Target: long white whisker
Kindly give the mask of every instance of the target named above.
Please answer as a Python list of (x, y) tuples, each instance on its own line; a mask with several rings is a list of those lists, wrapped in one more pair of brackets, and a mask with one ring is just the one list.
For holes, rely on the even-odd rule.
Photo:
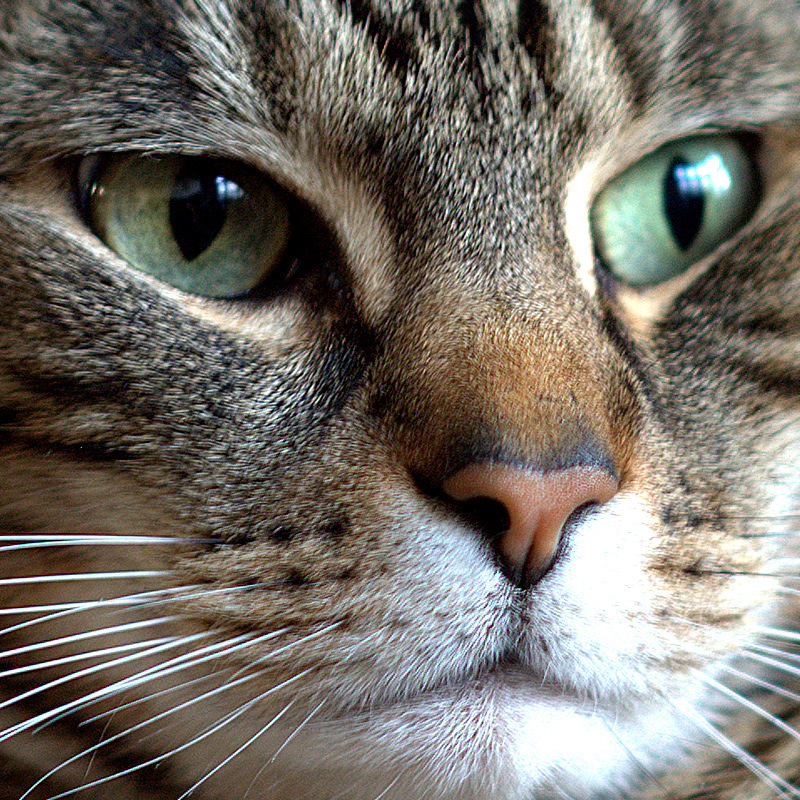
[(147, 601), (154, 598), (168, 602), (170, 601), (161, 595), (181, 592), (186, 587), (174, 587), (166, 589), (152, 590), (92, 601), (75, 602), (33, 606), (11, 606), (0, 608), (0, 616), (17, 616), (25, 614), (41, 614), (45, 612), (54, 612), (41, 617), (0, 629), (0, 635), (5, 634), (32, 626), (48, 620), (60, 618), (70, 614), (102, 608), (119, 607), (128, 607), (134, 605), (140, 605), (147, 608)]
[(5, 678), (25, 673), (77, 662), (128, 651), (141, 649), (168, 641), (174, 641), (177, 637), (172, 636), (137, 642), (101, 649), (83, 652), (60, 658), (0, 671), (0, 678)]
[(777, 684), (770, 682), (726, 664), (720, 665), (727, 671), (752, 684), (768, 690), (773, 693), (787, 698), (800, 703), (800, 694), (791, 691)]
[[(186, 653), (151, 669), (153, 671), (159, 670), (155, 676), (160, 679), (181, 670), (192, 668), (200, 664), (230, 655), (238, 650), (264, 642), (286, 632), (286, 628), (254, 638), (248, 633), (229, 640), (209, 645), (191, 653)], [(258, 676), (259, 672), (251, 672), (243, 677), (237, 677), (253, 666), (240, 669), (221, 686), (171, 709), (165, 715), (181, 709), (185, 705), (190, 705), (205, 698), (247, 682)], [(104, 716), (117, 713), (118, 708), (92, 717), (85, 724), (96, 721)], [(139, 700), (134, 700), (130, 705), (151, 699), (153, 694)], [(154, 678), (150, 675), (146, 675), (143, 683)], [(203, 680), (213, 676), (214, 674), (201, 676)], [(179, 687), (172, 687), (169, 691)], [(140, 685), (134, 682), (133, 686)], [(137, 679), (145, 673), (141, 673)]]
[[(224, 686), (207, 693), (211, 695), (250, 680), (258, 676), (260, 672), (252, 673), (253, 669), (279, 652), (305, 645), (310, 640), (338, 626), (342, 622), (337, 622), (317, 631), (267, 654), (256, 660), (238, 669), (228, 678), (228, 682)], [(263, 635), (259, 637), (249, 639), (240, 644), (227, 648), (222, 654), (216, 653), (198, 660), (192, 664), (227, 655), (238, 649), (259, 644), (286, 633), (291, 629), (284, 628)], [(195, 703), (195, 700), (189, 700), (187, 704)]]
[(604, 726), (614, 738), (631, 761), (636, 764), (644, 775), (647, 775), (654, 785), (663, 786), (663, 780), (639, 758), (625, 741), (619, 731), (616, 722), (606, 718), (605, 716), (600, 716), (600, 720)]
[(703, 673), (698, 673), (701, 680), (709, 686), (713, 688), (720, 693), (728, 697), (738, 704), (761, 717), (790, 737), (800, 743), (800, 733), (781, 719), (761, 707), (747, 698), (736, 692), (715, 679)]
[(198, 597), (206, 598), (211, 595), (228, 593), (239, 590), (239, 587), (227, 587), (219, 589), (204, 589), (200, 584), (190, 585), (153, 590), (93, 601), (47, 605), (43, 606), (15, 607), (0, 608), (0, 615), (19, 615), (25, 613), (39, 613), (45, 611), (56, 612), (0, 629), (0, 636), (34, 626), (52, 620), (100, 608), (117, 608), (121, 610), (132, 607), (151, 610), (160, 605), (166, 605), (173, 602), (173, 598), (165, 595), (180, 595), (181, 600), (186, 601)]
[(746, 657), (757, 662), (792, 675), (800, 676), (800, 667), (796, 667), (781, 659), (772, 658), (766, 655), (753, 651), (748, 648), (744, 653)]
[[(171, 641), (128, 656), (88, 668), (41, 685), (0, 703), (0, 709), (41, 693), (72, 680), (115, 666), (148, 657), (162, 651), (213, 635), (209, 632), (203, 632)], [(70, 711), (114, 694), (134, 683), (133, 679), (128, 678), (95, 691), (84, 697), (67, 703), (0, 731), (0, 743), (24, 731), (64, 715)]]
[(99, 608), (119, 606), (126, 607), (133, 605), (148, 608), (171, 602), (171, 598), (163, 595), (180, 594), (182, 600), (241, 591), (241, 587), (227, 587), (215, 589), (208, 589), (199, 584), (189, 584), (182, 586), (152, 590), (89, 601), (63, 603), (34, 606), (8, 606), (0, 609), (0, 616), (16, 616), (24, 614), (48, 612), (58, 612), (52, 615), (38, 618), (11, 627), (0, 629), (0, 635), (44, 621), (62, 616), (70, 612), (81, 612)]
[(231, 761), (259, 738), (286, 714), (294, 704), (294, 701), (290, 701), (279, 713), (272, 717), (270, 721), (213, 769), (208, 772), (200, 779), (193, 784), (188, 790), (178, 797), (178, 800), (184, 800), (191, 794), (201, 785)]
[(400, 772), (394, 779), (374, 800), (382, 800), (386, 795), (397, 783), (404, 773)]
[(13, 551), (57, 547), (80, 547), (109, 545), (110, 546), (134, 546), (167, 544), (178, 545), (208, 544), (208, 542), (181, 539), (172, 537), (115, 535), (67, 534), (50, 535), (0, 536), (0, 542), (13, 542), (13, 544), (0, 544), (0, 554)]
[(31, 653), (39, 650), (52, 648), (66, 644), (85, 641), (91, 639), (150, 627), (176, 621), (181, 618), (173, 616), (174, 617), (160, 617), (93, 630), (45, 641), (31, 644), (5, 651), (0, 651), (0, 658), (6, 658)]
[[(120, 680), (78, 701), (76, 707), (88, 706), (101, 699), (135, 688), (155, 680), (159, 680), (177, 672), (191, 668), (251, 644), (254, 640), (248, 633), (231, 640), (217, 642), (194, 651), (180, 655), (139, 672), (135, 675)], [(67, 708), (63, 706), (58, 710), (58, 715), (47, 720), (47, 723), (57, 721), (75, 709), (71, 707)], [(213, 632), (206, 632), (179, 640), (178, 644), (212, 636)], [(233, 647), (229, 646), (231, 641), (238, 643)], [(201, 657), (196, 657), (201, 653), (205, 654)]]
[(119, 541), (130, 543), (151, 542), (166, 543), (212, 544), (216, 545), (225, 544), (221, 540), (210, 538), (185, 538), (178, 536), (166, 536), (118, 534), (102, 534), (67, 532), (59, 533), (19, 534), (0, 534), (0, 542), (36, 542), (63, 541), (68, 543), (74, 540), (78, 540), (82, 542), (87, 539), (112, 543)]
[[(195, 704), (201, 702), (259, 677), (260, 673), (256, 672), (237, 678), (229, 678), (225, 684), (175, 706), (83, 751), (55, 767), (32, 786), (27, 791), (19, 800), (23, 799), (38, 786), (59, 770), (95, 751), (156, 722)], [(290, 629), (281, 629), (255, 638), (241, 636), (236, 639), (207, 646), (191, 654), (184, 654), (160, 666), (165, 667), (203, 652), (205, 657), (193, 659), (187, 664), (182, 664), (158, 671), (155, 677), (160, 678), (178, 670), (193, 667), (202, 662), (219, 658), (243, 647), (249, 647), (285, 633)], [(155, 696), (151, 695), (95, 716), (80, 724), (82, 725), (97, 721), (104, 716), (110, 716), (129, 706), (144, 700), (150, 700)], [(273, 756), (274, 759), (280, 751), (323, 705), (324, 700), (298, 727)], [(201, 678), (164, 690), (159, 695), (176, 690), (214, 676), (202, 676)], [(322, 630), (294, 642), (293, 646), (304, 644), (310, 638), (341, 623), (335, 623)], [(253, 700), (251, 704), (271, 692), (280, 687), (274, 687)], [(240, 669), (235, 675), (239, 675), (244, 671)], [(213, 728), (219, 730), (219, 722)], [(230, 713), (238, 715), (238, 710)]]
[[(231, 639), (205, 646), (189, 653), (185, 653), (141, 672), (136, 675), (119, 682), (122, 686), (120, 690), (134, 688), (142, 684), (165, 677), (176, 672), (194, 667), (202, 663), (228, 655), (244, 648), (256, 645), (287, 632), (289, 628), (285, 628), (255, 637), (250, 634), (243, 634)], [(241, 669), (231, 678), (224, 688), (228, 688), (238, 683), (233, 679), (253, 665), (248, 665), (248, 667)], [(99, 714), (91, 719), (95, 720), (105, 715), (116, 713), (117, 709)], [(252, 673), (247, 677), (248, 681), (258, 673)]]
[(280, 746), (256, 773), (241, 799), (246, 800), (258, 779), (267, 767), (274, 762), (277, 757), (284, 749), (299, 733), (306, 725), (319, 711), (327, 701), (323, 699), (295, 728)]
[(300, 640), (288, 643), (260, 657), (250, 664), (240, 669), (234, 676), (235, 677), (243, 671), (254, 667), (269, 661), (291, 649), (295, 648), (301, 644), (305, 644), (313, 639), (325, 634), (342, 625), (341, 620), (328, 625), (321, 629), (310, 634), (303, 636)]
[[(323, 699), (295, 728), (289, 736), (284, 741), (276, 751), (271, 756), (268, 763), (272, 763), (279, 755), (307, 724), (319, 711), (328, 700)], [(256, 779), (266, 766), (257, 772)]]
[[(191, 664), (180, 664), (180, 669), (193, 667), (200, 663), (228, 655), (243, 648), (257, 645), (288, 632), (291, 628), (282, 628), (257, 637), (252, 637), (248, 634), (224, 642), (213, 644), (192, 653), (179, 656), (150, 670), (162, 669), (176, 663), (191, 658)], [(260, 673), (249, 673), (243, 679), (239, 677), (274, 655), (287, 649), (304, 645), (311, 639), (336, 627), (342, 623), (336, 622), (320, 630), (302, 637), (298, 640), (282, 647), (238, 669), (230, 676), (226, 685), (219, 689), (211, 690), (210, 695), (227, 689), (256, 677)], [(118, 708), (111, 711), (105, 711), (79, 724), (83, 725), (91, 723), (107, 715), (117, 713)], [(130, 706), (158, 695), (148, 695), (149, 697), (131, 701)], [(163, 691), (168, 692), (181, 687), (173, 687)], [(194, 698), (185, 704), (192, 704), (198, 700)], [(164, 676), (167, 672), (162, 670), (158, 677)], [(194, 658), (202, 653), (203, 658)], [(203, 676), (200, 681), (212, 676)], [(209, 656), (204, 654), (210, 650)], [(179, 705), (175, 710), (183, 707)], [(217, 651), (224, 649), (222, 653)], [(197, 699), (203, 699), (204, 695)]]
[(113, 775), (104, 777), (79, 787), (68, 790), (52, 796), (48, 800), (54, 800), (73, 795), (79, 792), (108, 782), (165, 760), (191, 747), (212, 735), (240, 716), (268, 695), (283, 688), (311, 672), (313, 668), (308, 668), (278, 685), (268, 690), (244, 704), (234, 712), (225, 716), (222, 720), (202, 733), (170, 751), (142, 763), (118, 772)]
[(118, 597), (80, 603), (72, 603), (0, 609), (0, 615), (9, 614), (31, 613), (56, 609), (55, 613), (47, 614), (40, 617), (0, 629), (0, 636), (4, 635), (67, 616), (101, 608), (116, 608), (123, 609), (133, 607), (141, 609), (150, 609), (173, 602), (172, 598), (163, 595), (181, 594), (181, 599), (186, 600), (198, 596), (208, 597), (209, 594), (227, 593), (239, 587), (227, 587), (220, 589), (186, 593), (187, 589), (199, 588), (199, 585), (188, 585), (181, 587), (176, 587), (131, 594)]
[(0, 586), (8, 586), (63, 582), (76, 582), (106, 580), (134, 579), (155, 578), (168, 576), (173, 574), (169, 571), (158, 570), (160, 571), (138, 570), (140, 571), (126, 571), (95, 573), (85, 573), (29, 576), (6, 578), (0, 579)]
[[(257, 672), (234, 681), (227, 682), (222, 686), (209, 691), (147, 719), (119, 733), (92, 746), (63, 762), (51, 770), (28, 789), (18, 800), (22, 800), (59, 770), (90, 754), (94, 754), (97, 750), (148, 726), (153, 724), (190, 706), (247, 682), (259, 676)], [(134, 703), (130, 703), (87, 720), (85, 724), (96, 721), (106, 715), (111, 716)], [(194, 683), (215, 676), (209, 675), (166, 690), (160, 694), (183, 688)], [(149, 700), (158, 695), (153, 695), (133, 702), (141, 702), (141, 700)], [(213, 653), (213, 658), (219, 657), (219, 653)]]
[[(210, 672), (197, 678), (191, 679), (159, 691), (127, 702), (114, 708), (95, 715), (84, 720), (79, 723), (78, 728), (83, 727), (94, 723), (105, 717), (111, 718), (116, 714), (122, 712), (142, 703), (148, 703), (165, 695), (188, 688), (197, 684), (205, 682), (219, 676), (220, 673)], [(149, 724), (150, 721), (157, 718), (152, 716), (145, 724)]]
[(761, 634), (770, 638), (775, 638), (788, 641), (796, 642), (800, 642), (800, 632), (793, 630), (782, 629), (771, 627), (759, 626), (755, 628)]
[(780, 797), (787, 797), (800, 798), (800, 790), (791, 784), (765, 765), (742, 747), (738, 745), (707, 720), (695, 709), (688, 704), (672, 705), (724, 750), (766, 785), (773, 789)]

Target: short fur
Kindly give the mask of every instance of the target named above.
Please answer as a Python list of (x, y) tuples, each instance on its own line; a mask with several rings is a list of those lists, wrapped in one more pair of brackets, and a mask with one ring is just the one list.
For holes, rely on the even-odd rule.
[[(463, 0), (4, 0), (0, 19), (0, 586), (4, 615), (0, 713), (0, 798), (53, 798), (86, 785), (76, 797), (175, 800), (191, 789), (198, 800), (557, 800), (755, 800), (800, 796), (797, 525), (800, 488), (800, 6), (793, 0)], [(89, 231), (76, 203), (72, 180), (80, 157), (113, 152), (206, 154), (250, 163), (294, 196), (307, 229), (299, 273), (271, 296), (234, 301), (196, 299), (135, 272)], [(746, 131), (759, 138), (765, 194), (752, 221), (684, 278), (661, 289), (634, 291), (597, 277), (588, 232), (588, 207), (609, 179), (665, 142), (712, 129)], [(615, 498), (574, 525), (553, 568), (531, 588), (508, 581), (485, 534), (444, 496), (440, 485), (456, 468), (485, 459), (551, 470), (601, 451), (621, 482)]]

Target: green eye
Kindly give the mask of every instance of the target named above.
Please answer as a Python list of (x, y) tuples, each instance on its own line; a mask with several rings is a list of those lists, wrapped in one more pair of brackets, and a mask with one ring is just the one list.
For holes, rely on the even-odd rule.
[(92, 176), (85, 188), (88, 216), (97, 235), (133, 267), (183, 291), (209, 297), (237, 297), (257, 287), (280, 261), (289, 237), (289, 212), (282, 198), (258, 172), (235, 163), (204, 158), (174, 157), (149, 157), (130, 155), (111, 160)]
[(695, 137), (667, 144), (631, 167), (608, 184), (596, 198), (591, 213), (591, 223), (597, 253), (604, 266), (616, 277), (627, 284), (639, 287), (655, 285), (681, 273), (733, 235), (751, 216), (759, 199), (759, 177), (752, 158), (738, 139), (730, 134)]

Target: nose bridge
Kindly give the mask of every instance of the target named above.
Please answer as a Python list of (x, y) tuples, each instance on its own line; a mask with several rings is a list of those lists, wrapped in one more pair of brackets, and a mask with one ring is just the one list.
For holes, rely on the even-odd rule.
[(603, 365), (609, 351), (587, 313), (569, 312), (566, 320), (541, 309), (537, 313), (501, 306), (468, 309), (443, 302), (424, 312), (422, 324), (408, 318), (392, 346), (394, 366), (398, 379), (391, 388), (402, 387), (391, 399), (414, 470), (428, 474), (436, 484), (449, 472), (470, 462), (485, 459), (529, 463), (537, 469), (557, 469), (576, 464), (600, 466), (614, 473), (613, 421), (609, 414)]
[(503, 418), (518, 425), (566, 429), (579, 423), (582, 417), (595, 419), (594, 427), (604, 427), (604, 389), (599, 363), (605, 355), (598, 337), (594, 340), (577, 320), (570, 324), (562, 320), (548, 320), (540, 318), (534, 322), (514, 324), (496, 320), (497, 325), (487, 325), (481, 334), (479, 347), (476, 351), (479, 393), (497, 409)]

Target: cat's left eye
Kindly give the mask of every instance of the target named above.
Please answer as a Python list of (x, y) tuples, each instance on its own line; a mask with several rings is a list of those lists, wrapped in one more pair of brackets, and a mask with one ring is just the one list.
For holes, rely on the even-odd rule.
[(289, 240), (289, 210), (281, 193), (259, 172), (234, 162), (206, 158), (177, 156), (155, 157), (132, 154), (95, 162), (86, 160), (82, 166), (79, 191), (90, 226), (103, 241), (134, 268), (179, 289), (199, 296), (223, 298), (243, 296), (261, 284), (278, 267)]
[(635, 287), (653, 286), (680, 274), (735, 234), (750, 218), (760, 198), (760, 180), (753, 157), (740, 139), (732, 135), (708, 135), (689, 138), (667, 144), (635, 164), (609, 183), (596, 198), (591, 211), (591, 222), (596, 251), (602, 265), (620, 281)]

